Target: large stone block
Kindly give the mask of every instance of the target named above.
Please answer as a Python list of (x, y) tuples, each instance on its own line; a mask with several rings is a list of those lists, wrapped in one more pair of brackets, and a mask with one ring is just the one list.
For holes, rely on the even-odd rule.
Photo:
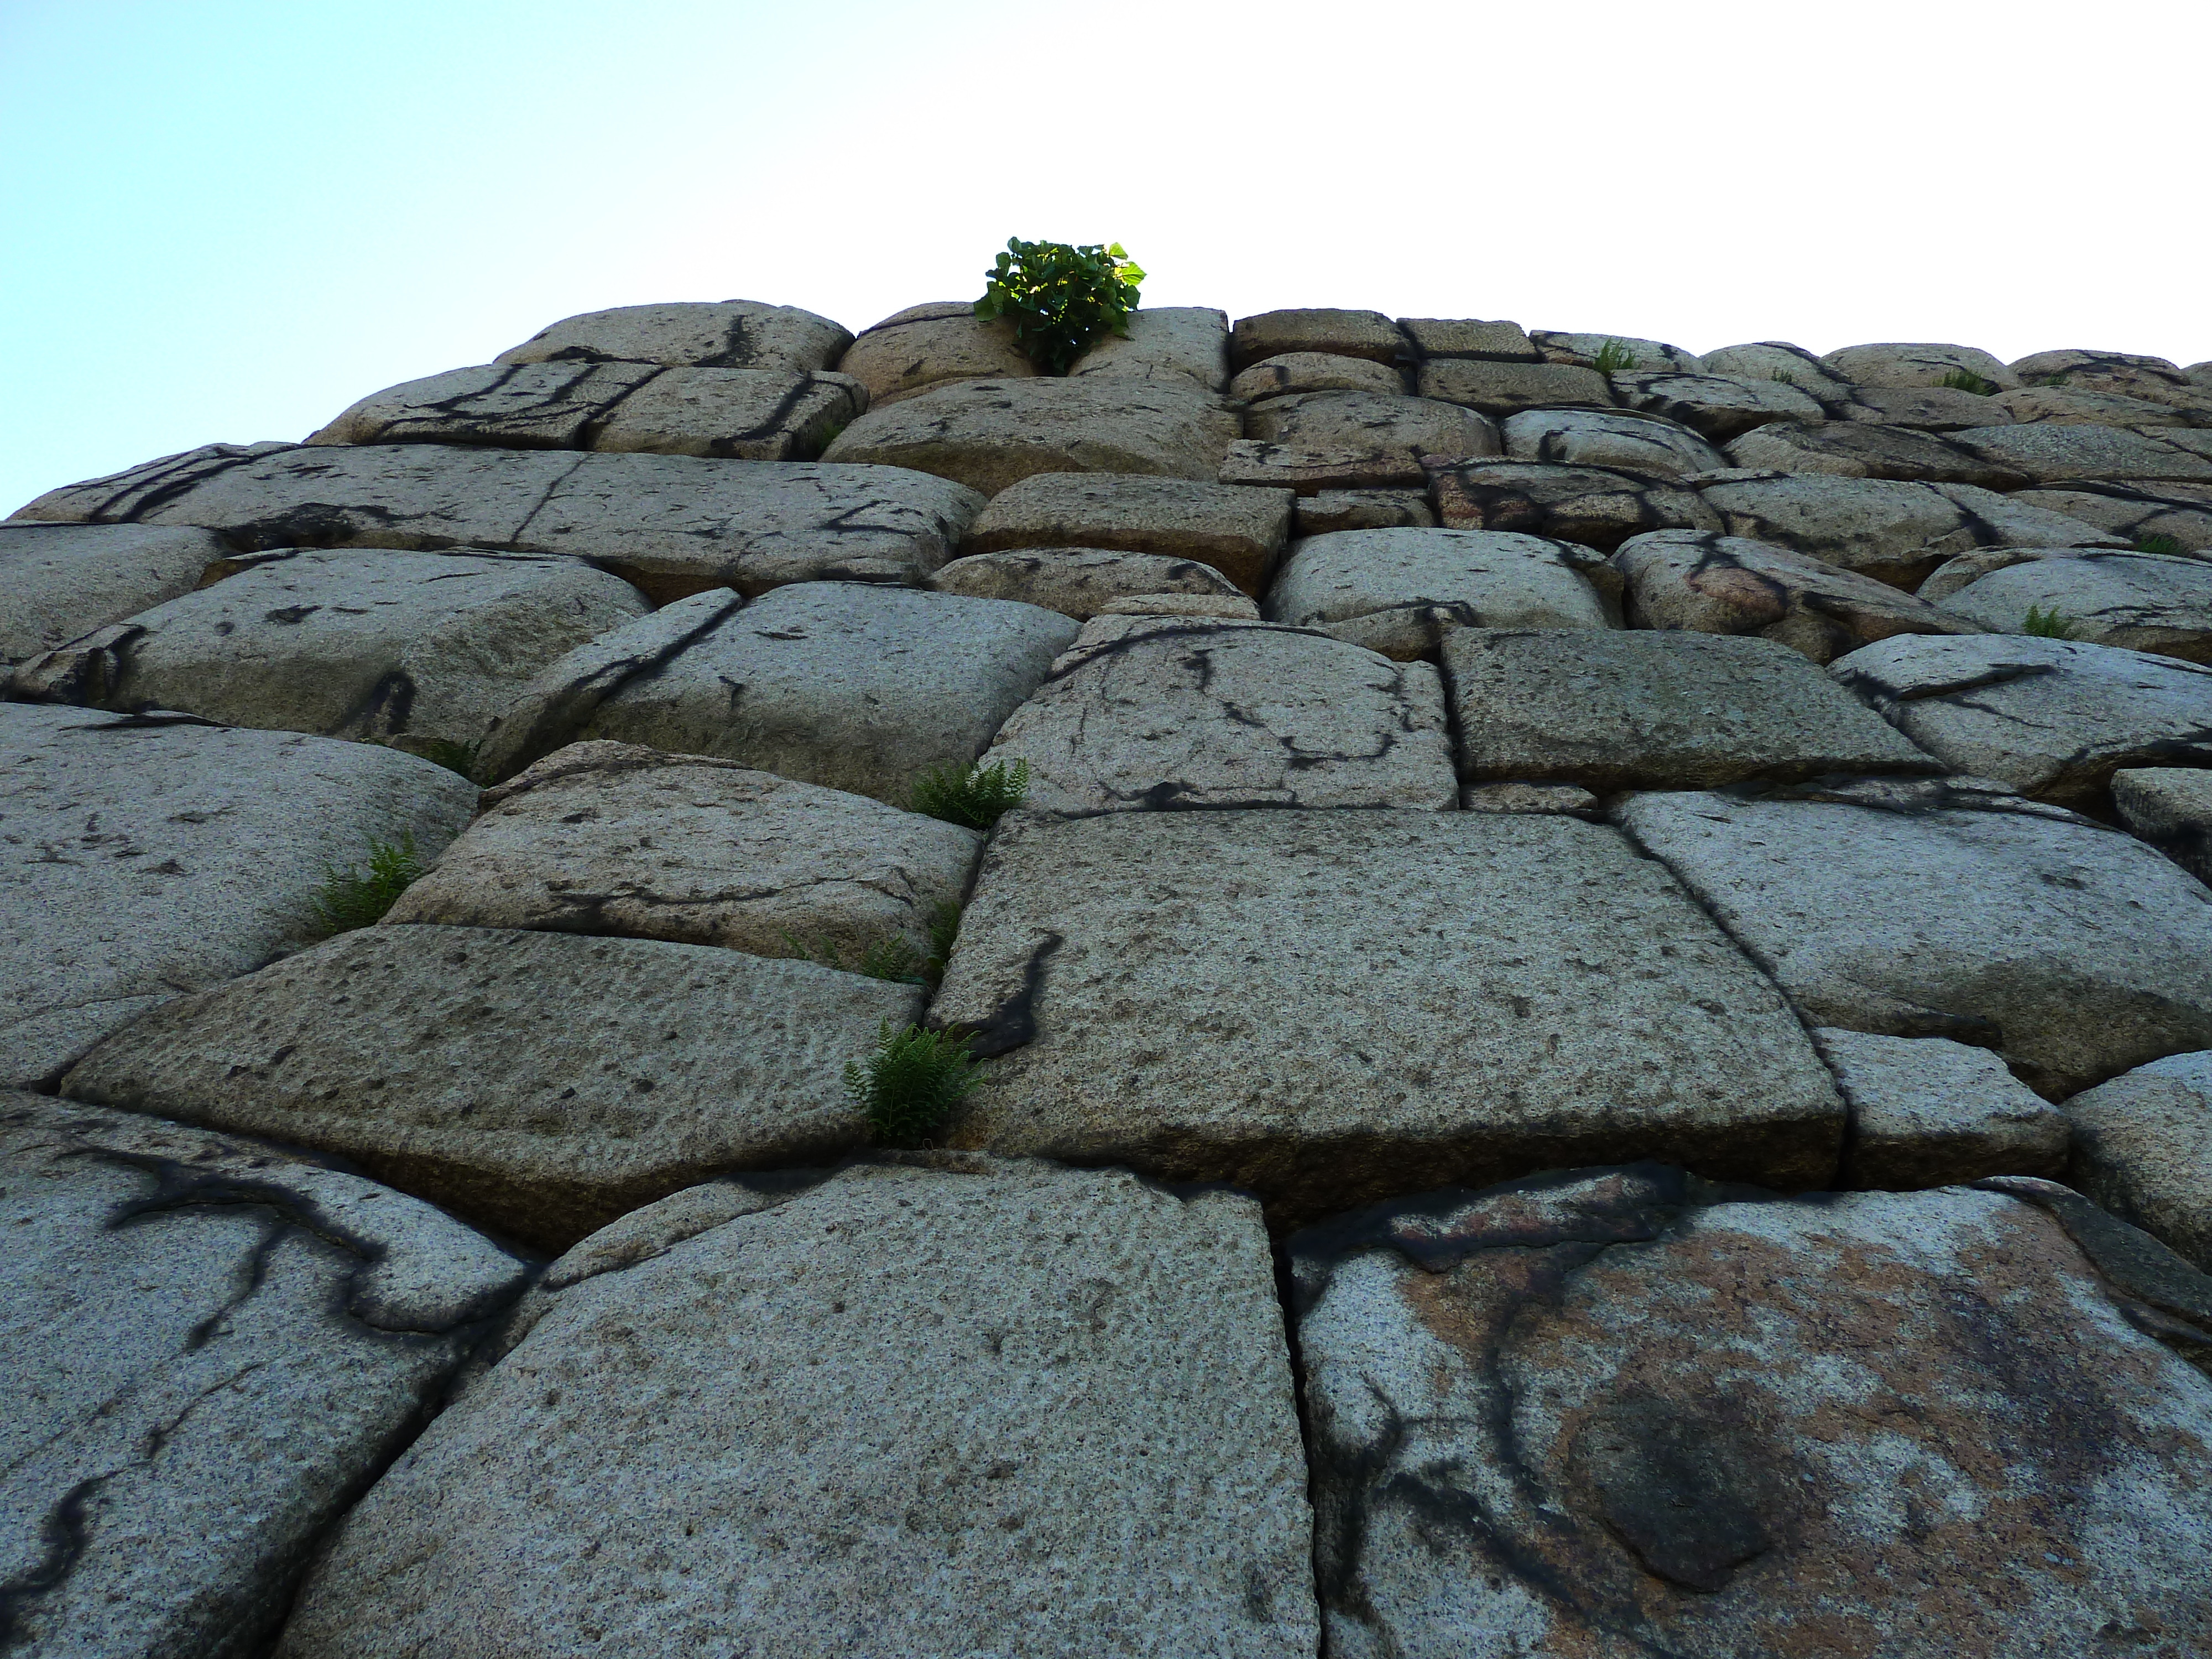
[(2073, 1133), (2069, 1182), (2105, 1210), (2153, 1234), (2201, 1269), (2212, 1273), (2212, 1052), (2199, 1051), (2157, 1060), (2069, 1098), (2063, 1107)]
[(1148, 380), (1095, 375), (1076, 378), (968, 380), (930, 388), (887, 407), (879, 404), (851, 425), (823, 453), (826, 462), (878, 464), (938, 475), (990, 495), (1039, 472), (1142, 473), (1212, 481), (1239, 430), (1238, 417), (1222, 399), (1178, 377)]
[(995, 496), (975, 520), (962, 548), (968, 554), (1049, 547), (1112, 549), (1198, 561), (1212, 566), (1249, 594), (1263, 592), (1290, 531), (1292, 497), (1290, 493), (1160, 477), (1049, 471), (1024, 478)]
[(632, 1653), (736, 1652), (766, 1659), (892, 1654), (1001, 1659), (1190, 1652), (1234, 1659), (1304, 1659), (1317, 1644), (1302, 1449), (1267, 1241), (1249, 1200), (1216, 1192), (1181, 1199), (1118, 1175), (939, 1157), (933, 1167), (862, 1166), (796, 1193), (688, 1194), (627, 1223), (619, 1250), (583, 1247), (554, 1267), (519, 1342), (356, 1508), (302, 1595), (279, 1652), (286, 1659), (575, 1654), (615, 1632)]
[(2110, 781), (2114, 805), (2120, 818), (2132, 832), (2163, 852), (2200, 880), (2212, 886), (2212, 770), (2161, 765), (2114, 770)]
[(1222, 617), (1108, 616), (1093, 620), (1033, 696), (1009, 718), (994, 742), (989, 759), (1030, 767), (1030, 804), (1061, 814), (1243, 806), (1453, 808), (1455, 796), (1443, 693), (1434, 669), (1425, 663), (1401, 664), (1322, 634)]
[(937, 767), (969, 765), (1079, 633), (1072, 618), (1032, 605), (924, 591), (844, 583), (811, 583), (781, 588), (708, 628), (664, 661), (619, 685), (567, 733), (724, 758), (781, 775), (904, 805), (921, 776)]
[(384, 917), (384, 923), (506, 927), (653, 939), (732, 948), (765, 957), (829, 957), (848, 967), (885, 940), (904, 941), (918, 963), (929, 951), (933, 915), (961, 901), (981, 847), (976, 832), (858, 796), (796, 782), (726, 762), (609, 743), (583, 743), (563, 749), (484, 795), (483, 811)]
[(1703, 372), (1707, 375), (1740, 380), (1771, 382), (1795, 387), (1824, 407), (1832, 401), (1848, 400), (1856, 389), (1848, 380), (1831, 371), (1818, 356), (1802, 347), (1786, 342), (1765, 342), (1729, 346), (1702, 354)]
[(1835, 676), (1918, 744), (1960, 773), (2000, 781), (2035, 797), (2069, 806), (2102, 808), (2113, 772), (2124, 766), (2212, 764), (2212, 669), (2107, 647), (2030, 636), (1894, 637), (1845, 655), (1830, 665)]
[(1719, 531), (1722, 519), (1696, 492), (1648, 473), (1589, 466), (1573, 467), (1525, 461), (1463, 462), (1436, 471), (1432, 483), (1439, 516), (1446, 527), (1522, 532), (1610, 550), (1631, 536), (1662, 530)]
[(1432, 399), (1364, 391), (1317, 391), (1271, 398), (1249, 409), (1245, 418), (1245, 432), (1252, 441), (1299, 447), (1349, 450), (1382, 455), (1408, 453), (1416, 457), (1433, 455), (1453, 459), (1501, 454), (1498, 429), (1481, 415), (1456, 404)]
[(1292, 535), (1304, 538), (1352, 529), (1436, 527), (1439, 520), (1424, 489), (1325, 489), (1294, 501)]
[(1109, 333), (1092, 344), (1069, 370), (1071, 377), (1096, 376), (1148, 380), (1187, 379), (1209, 392), (1222, 392), (1228, 381), (1227, 355), (1230, 326), (1225, 313), (1215, 308), (1194, 307), (1143, 307), (1125, 316), (1126, 334)]
[(1257, 1191), (1281, 1225), (1442, 1179), (1485, 1180), (1607, 1156), (1668, 1156), (1717, 1176), (1800, 1188), (1829, 1180), (1839, 1150), (1844, 1108), (1802, 1030), (1774, 989), (1663, 871), (1607, 829), (1565, 817), (1492, 813), (1258, 811), (1010, 817), (992, 841), (932, 1022), (974, 1029), (993, 1060), (949, 1131), (951, 1144), (1129, 1166), (1170, 1180), (1225, 1180)]
[(1729, 465), (1740, 468), (1765, 468), (1790, 473), (1964, 484), (1999, 491), (2023, 487), (2031, 481), (2027, 471), (1990, 461), (1974, 448), (1911, 427), (1828, 420), (1770, 423), (1739, 437), (1728, 445)]
[(1413, 448), (1385, 449), (1365, 444), (1294, 444), (1240, 440), (1231, 445), (1217, 475), (1221, 483), (1248, 487), (1289, 489), (1304, 499), (1325, 492), (1420, 488), (1428, 481), (1419, 457)]
[(1590, 368), (1565, 364), (1493, 361), (1486, 359), (1431, 358), (1419, 365), (1415, 387), (1420, 397), (1462, 405), (1497, 418), (1535, 407), (1583, 406), (1609, 409), (1615, 401), (1606, 376)]
[(1620, 624), (1619, 576), (1587, 547), (1513, 532), (1443, 529), (1381, 529), (1336, 532), (1301, 540), (1269, 594), (1264, 613), (1272, 620), (1296, 626), (1320, 628), (1401, 660), (1426, 656), (1449, 633), (1462, 627), (1605, 628)]
[(2137, 398), (2192, 409), (2212, 402), (2203, 386), (2170, 361), (2142, 355), (2071, 349), (2032, 354), (2008, 366), (2020, 382)]
[(34, 1096), (0, 1092), (0, 1370), (9, 1407), (0, 1417), (0, 1640), (14, 1653), (122, 1659), (202, 1659), (265, 1650), (319, 1537), (434, 1410), (443, 1385), (493, 1315), (523, 1288), (526, 1266), (422, 1201), (257, 1144)]
[(206, 526), (249, 550), (295, 547), (386, 547), (432, 550), (466, 546), (584, 557), (629, 579), (660, 603), (723, 585), (752, 594), (799, 580), (915, 582), (944, 562), (982, 503), (974, 493), (940, 478), (888, 468), (761, 463), (669, 456), (522, 453), (427, 445), (368, 447), (214, 446), (49, 493), (14, 516), (25, 519)]
[(229, 552), (220, 539), (204, 530), (89, 525), (0, 524), (0, 665), (17, 663), (193, 590), (208, 567)]
[(853, 339), (849, 332), (831, 320), (799, 308), (741, 301), (640, 305), (580, 314), (556, 322), (496, 358), (498, 363), (635, 362), (682, 368), (755, 369), (799, 374), (833, 368)]
[(1700, 532), (1674, 531), (1648, 533), (1624, 542), (1612, 557), (1626, 582), (1630, 619), (1639, 627), (1726, 635), (1756, 635), (1784, 643), (1820, 664), (1897, 634), (1955, 634), (1979, 632), (1979, 626), (1887, 584), (1808, 556), (1757, 541)]
[(1828, 370), (1855, 385), (1873, 387), (1901, 388), (1941, 387), (1947, 378), (1965, 372), (2002, 390), (2015, 389), (2022, 384), (2021, 377), (1994, 356), (1978, 349), (1938, 343), (1882, 343), (1837, 349), (1819, 360)]
[(2172, 483), (2137, 485), (2082, 479), (2051, 488), (2015, 492), (2014, 502), (2067, 515), (2132, 544), (2154, 535), (2167, 538), (2183, 551), (2203, 555), (2212, 547), (2212, 486)]
[(1869, 781), (1854, 784), (1631, 796), (1616, 811), (1621, 823), (1686, 884), (1818, 1024), (1898, 1036), (1939, 1036), (1993, 1048), (2037, 1091), (2056, 1100), (2155, 1057), (2212, 1046), (2212, 895), (2138, 841), (2093, 822), (1972, 782)]
[(1398, 366), (1322, 352), (1299, 351), (1265, 359), (1238, 374), (1227, 387), (1230, 397), (1246, 403), (1306, 392), (1353, 391), (1396, 397), (1405, 395), (1409, 390), (1406, 371)]
[(2014, 504), (2000, 494), (1975, 487), (1741, 470), (1700, 479), (1699, 494), (1729, 534), (1776, 544), (1911, 591), (1947, 558), (1979, 546), (2067, 547), (2126, 544), (2063, 515)]
[(1540, 330), (1530, 336), (1544, 362), (1595, 368), (1602, 357), (1622, 371), (1664, 369), (1680, 374), (1695, 374), (1703, 372), (1703, 362), (1698, 356), (1668, 343), (1640, 337)]
[(2212, 560), (2113, 550), (2083, 550), (2027, 557), (1980, 576), (1938, 601), (1944, 609), (1997, 633), (2024, 633), (2036, 614), (2057, 619), (2070, 639), (2201, 663), (2212, 661)]
[(647, 606), (629, 585), (580, 560), (496, 554), (348, 550), (289, 551), (254, 559), (228, 578), (160, 605), (23, 666), (20, 684), (34, 693), (125, 712), (151, 708), (182, 711), (231, 724), (381, 742), (418, 751), (430, 742), (477, 744), (533, 678), (569, 650), (647, 612)]
[(2081, 479), (2212, 482), (2212, 435), (2183, 427), (2138, 430), (2104, 425), (2033, 422), (1963, 430), (1952, 434), (1951, 441), (1990, 461), (2039, 483)]
[(1813, 1036), (1836, 1075), (1852, 1115), (1842, 1173), (1845, 1186), (1872, 1188), (1923, 1188), (1954, 1185), (2000, 1174), (2055, 1178), (2065, 1172), (2069, 1142), (2068, 1118), (2014, 1078), (1995, 1053), (1939, 1037), (1904, 1037), (1821, 1028)]
[(1087, 547), (1054, 547), (972, 555), (952, 561), (931, 576), (927, 585), (936, 591), (970, 597), (1015, 601), (1043, 607), (1085, 621), (1124, 599), (1176, 594), (1247, 602), (1235, 583), (1212, 563), (1160, 555)]
[(1500, 319), (1400, 318), (1397, 325), (1421, 358), (1464, 358), (1502, 362), (1535, 362), (1540, 361), (1540, 353), (1518, 323)]
[(1528, 410), (1505, 418), (1500, 428), (1506, 453), (1516, 459), (1569, 465), (1604, 466), (1669, 477), (1721, 468), (1729, 464), (1723, 455), (1691, 430), (1663, 417), (1625, 411), (1565, 409)]
[[(2138, 397), (2119, 396), (2047, 384), (2002, 393), (1985, 401), (2003, 410), (2014, 422), (2103, 425), (2142, 429), (2212, 424), (2212, 407), (2182, 409)], [(1971, 422), (1974, 425), (2002, 423), (1992, 421)]]
[(82, 709), (0, 703), (0, 1085), (29, 1085), (50, 1079), (106, 1034), (169, 998), (255, 969), (281, 951), (307, 943), (318, 927), (312, 907), (331, 866), (358, 867), (375, 840), (394, 844), (410, 836), (421, 857), (433, 858), (468, 821), (477, 792), (445, 768), (388, 749), (287, 733), (227, 729), (182, 716), (119, 717)]
[(1929, 774), (1942, 768), (1796, 652), (1778, 641), (1677, 631), (1466, 629), (1444, 638), (1443, 660), (1459, 737), (1462, 778), (1470, 783), (1510, 780), (1576, 785), (1601, 793), (1632, 788), (1702, 788), (1752, 780), (1792, 781), (1837, 772)]
[(1238, 373), (1263, 360), (1293, 352), (1318, 352), (1395, 364), (1411, 357), (1412, 345), (1396, 325), (1380, 313), (1349, 309), (1307, 308), (1276, 311), (1239, 319), (1234, 325), (1231, 348), (1231, 368)]
[(1033, 377), (1037, 373), (1016, 341), (1012, 319), (976, 318), (972, 301), (929, 302), (902, 311), (863, 331), (844, 353), (836, 368), (862, 383), (872, 407), (881, 408), (950, 381), (979, 378), (1002, 380)]
[(1723, 444), (1769, 423), (1818, 421), (1824, 416), (1821, 403), (1794, 384), (1768, 376), (1747, 380), (1715, 374), (1691, 374), (1656, 369), (1620, 372), (1609, 377), (1613, 396), (1625, 407), (1666, 417), (1692, 429), (1714, 443)]
[(1850, 386), (1843, 396), (1820, 398), (1824, 410), (1831, 422), (1852, 422), (1941, 432), (2006, 424), (2019, 417), (2002, 399), (2030, 396), (2021, 392), (1992, 397), (1940, 386), (1928, 388)]
[(1668, 1169), (1577, 1171), (1488, 1193), (1436, 1192), (1316, 1231), (1291, 1245), (1316, 1503), (1316, 1563), (1333, 1655), (1693, 1656), (1711, 1659), (1854, 1654), (1894, 1659), (2034, 1659), (2104, 1653), (2123, 1641), (2177, 1658), (2212, 1644), (2199, 1563), (2212, 1535), (2212, 1489), (2197, 1474), (2212, 1448), (2212, 1384), (2144, 1329), (2197, 1330), (2212, 1319), (2212, 1285), (2174, 1261), (2153, 1286), (2133, 1269), (2137, 1233), (2109, 1242), (2048, 1182), (2008, 1181), (2032, 1196), (1968, 1189), (1729, 1202)]
[(866, 1127), (843, 1092), (842, 1066), (872, 1049), (883, 1022), (901, 1028), (921, 1013), (920, 988), (807, 963), (658, 941), (481, 928), (415, 926), (359, 929), (240, 979), (157, 1008), (96, 1048), (63, 1079), (67, 1097), (336, 1153), (388, 1183), (537, 1248), (560, 1250), (629, 1211), (724, 1170), (782, 1167), (830, 1160), (862, 1143)]
[(462, 368), (396, 386), (360, 400), (307, 440), (309, 445), (372, 445), (411, 442), (669, 454), (773, 461), (814, 459), (831, 434), (866, 408), (866, 391), (848, 375), (744, 368), (679, 369), (645, 364), (559, 362)]

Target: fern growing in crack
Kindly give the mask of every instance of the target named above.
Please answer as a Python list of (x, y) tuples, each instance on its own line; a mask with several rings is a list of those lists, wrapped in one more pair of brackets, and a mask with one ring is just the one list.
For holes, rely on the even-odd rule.
[(1625, 343), (1617, 339), (1607, 339), (1592, 359), (1592, 366), (1597, 372), (1607, 374), (1633, 370), (1638, 367), (1638, 361), (1633, 350)]
[(1996, 384), (1963, 368), (1957, 368), (1946, 374), (1938, 383), (1939, 386), (1982, 396), (1993, 396), (2002, 389)]
[(325, 866), (325, 882), (309, 902), (323, 936), (327, 937), (374, 925), (386, 915), (404, 890), (424, 873), (411, 832), (404, 832), (396, 843), (371, 840), (366, 873)]
[(843, 1073), (848, 1097), (865, 1118), (873, 1139), (882, 1145), (912, 1145), (937, 1130), (979, 1081), (965, 1037), (911, 1025), (896, 1031), (887, 1020), (881, 1025), (876, 1048), (866, 1059), (848, 1062)]
[(1025, 760), (931, 768), (915, 786), (911, 798), (911, 811), (974, 830), (989, 830), (1005, 812), (1020, 805), (1028, 793), (1030, 774)]
[(2021, 629), (2023, 635), (2069, 641), (2074, 637), (2075, 620), (2054, 608), (2047, 611), (2032, 605), (2028, 610)]

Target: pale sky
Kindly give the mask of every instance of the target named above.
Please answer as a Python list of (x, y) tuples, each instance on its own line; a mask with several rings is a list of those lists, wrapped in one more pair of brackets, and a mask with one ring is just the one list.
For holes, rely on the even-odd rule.
[(627, 303), (740, 297), (805, 306), (857, 329), (919, 301), (971, 298), (1006, 236), (1124, 243), (1149, 272), (1145, 303), (1218, 306), (1234, 316), (1290, 305), (1343, 306), (1658, 338), (1695, 350), (1775, 337), (1821, 351), (1870, 340), (1954, 341), (2014, 356), (2075, 345), (2212, 359), (2212, 129), (2203, 102), (2212, 5), (2171, 3), (1681, 3), (1042, 4), (525, 0), (0, 1), (0, 514), (48, 488), (208, 441), (297, 439), (370, 391), (491, 356), (562, 315)]

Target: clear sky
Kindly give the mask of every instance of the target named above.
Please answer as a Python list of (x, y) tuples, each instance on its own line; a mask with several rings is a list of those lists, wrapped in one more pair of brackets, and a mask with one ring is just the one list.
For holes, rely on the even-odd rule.
[(1150, 272), (1146, 303), (1216, 305), (1235, 315), (1298, 303), (1516, 319), (1528, 326), (1654, 337), (1697, 350), (1767, 337), (1823, 349), (1872, 340), (1954, 340), (2014, 356), (2075, 345), (2212, 359), (2212, 132), (2203, 99), (2212, 6), (2193, 3), (1794, 3), (1261, 4), (971, 3), (416, 0), (0, 0), (0, 513), (47, 488), (207, 441), (299, 438), (369, 391), (493, 356), (562, 315), (623, 303), (741, 297), (806, 306), (857, 329), (908, 303), (970, 297), (1007, 235), (1123, 242)]

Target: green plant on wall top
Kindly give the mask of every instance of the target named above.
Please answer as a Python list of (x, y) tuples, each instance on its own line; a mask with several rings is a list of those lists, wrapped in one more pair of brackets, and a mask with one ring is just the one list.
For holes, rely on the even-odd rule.
[(1592, 358), (1592, 367), (1599, 373), (1607, 374), (1635, 370), (1638, 365), (1637, 355), (1626, 343), (1617, 339), (1607, 339)]
[(1957, 368), (1946, 374), (1938, 383), (1939, 386), (1982, 396), (1993, 396), (2002, 390), (1996, 384), (1963, 368)]
[(1121, 244), (1075, 246), (1011, 239), (987, 274), (987, 291), (973, 307), (977, 317), (1012, 319), (1017, 344), (1040, 374), (1064, 376), (1081, 354), (1105, 333), (1127, 334), (1127, 313), (1137, 306), (1139, 283), (1146, 274), (1130, 259)]

